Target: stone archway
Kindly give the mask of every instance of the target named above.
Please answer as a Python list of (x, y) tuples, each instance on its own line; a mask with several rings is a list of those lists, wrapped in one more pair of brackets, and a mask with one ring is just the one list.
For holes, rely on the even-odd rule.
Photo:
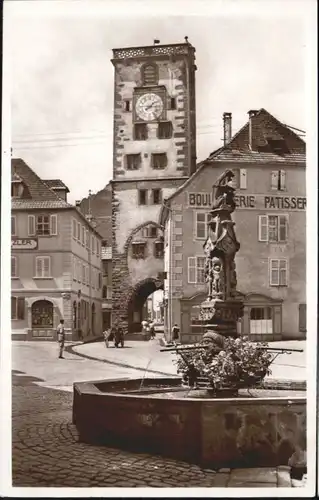
[(128, 321), (128, 333), (136, 333), (141, 331), (142, 311), (144, 305), (148, 297), (157, 290), (164, 289), (164, 281), (154, 278), (147, 278), (137, 283), (134, 287), (128, 301), (128, 311), (127, 315)]

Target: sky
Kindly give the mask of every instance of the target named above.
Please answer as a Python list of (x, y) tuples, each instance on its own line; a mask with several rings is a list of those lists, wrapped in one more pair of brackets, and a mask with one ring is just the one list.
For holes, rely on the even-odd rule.
[[(306, 131), (307, 125), (305, 106), (305, 68), (307, 57), (307, 21), (299, 5), (307, 6), (309, 2), (269, 0), (266, 4), (257, 2), (261, 9), (244, 8), (249, 2), (237, 2), (242, 8), (236, 9), (233, 1), (223, 2), (229, 9), (215, 9), (198, 0), (194, 12), (194, 2), (175, 3), (154, 0), (150, 11), (149, 3), (137, 0), (119, 9), (120, 3), (91, 0), (88, 11), (86, 1), (82, 0), (46, 2), (40, 1), (7, 2), (5, 13), (6, 30), (10, 34), (5, 50), (10, 62), (12, 156), (22, 158), (43, 178), (61, 178), (70, 189), (69, 200), (73, 202), (87, 196), (89, 188), (94, 193), (104, 187), (112, 177), (113, 121), (113, 67), (111, 63), (112, 49), (131, 46), (151, 45), (156, 37), (164, 44), (184, 42), (185, 34), (196, 49), (196, 89), (197, 157), (200, 162), (222, 144), (222, 114), (226, 111), (233, 113), (233, 134), (246, 122), (248, 110), (263, 107), (284, 123)], [(221, 2), (209, 3), (215, 6)]]

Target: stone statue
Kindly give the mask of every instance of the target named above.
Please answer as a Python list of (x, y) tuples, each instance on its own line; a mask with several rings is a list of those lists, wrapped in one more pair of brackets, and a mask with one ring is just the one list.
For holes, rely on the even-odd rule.
[(233, 179), (235, 175), (231, 170), (226, 170), (217, 180), (213, 187), (217, 188), (216, 189), (215, 194), (215, 199), (213, 203), (213, 211), (219, 208), (223, 208), (228, 209), (230, 213), (235, 210), (236, 206), (234, 198), (235, 194), (235, 188), (231, 185)]
[(216, 257), (213, 257), (211, 261), (211, 267), (212, 289), (212, 296), (219, 297), (223, 296), (224, 290), (223, 269), (222, 263), (220, 258)]

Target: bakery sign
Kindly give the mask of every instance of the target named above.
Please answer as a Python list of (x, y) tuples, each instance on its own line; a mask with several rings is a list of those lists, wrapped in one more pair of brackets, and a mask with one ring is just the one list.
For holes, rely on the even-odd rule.
[(38, 245), (38, 240), (35, 238), (12, 238), (11, 243), (11, 249), (14, 250), (33, 250), (37, 249)]
[[(236, 205), (236, 208), (241, 209), (270, 210), (268, 209), (303, 211), (306, 209), (306, 197), (294, 196), (263, 195), (259, 194), (252, 195), (246, 194), (244, 195), (237, 195), (234, 197)], [(206, 192), (194, 193), (188, 192), (188, 206), (196, 208), (211, 208), (213, 204), (213, 194), (210, 192)]]

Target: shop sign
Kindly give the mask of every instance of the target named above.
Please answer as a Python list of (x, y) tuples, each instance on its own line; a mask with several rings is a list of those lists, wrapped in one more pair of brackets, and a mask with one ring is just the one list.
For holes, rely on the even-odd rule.
[(38, 240), (35, 238), (12, 238), (11, 243), (11, 249), (14, 250), (33, 250), (37, 249), (38, 245)]
[[(254, 195), (247, 194), (243, 195), (236, 195), (235, 198), (236, 208), (240, 209), (271, 210), (269, 209), (282, 210), (287, 210), (304, 211), (306, 208), (306, 197), (290, 196), (266, 195), (256, 194)], [(213, 204), (213, 193), (209, 192), (202, 192), (198, 193), (188, 193), (188, 206), (196, 208), (210, 208)]]

